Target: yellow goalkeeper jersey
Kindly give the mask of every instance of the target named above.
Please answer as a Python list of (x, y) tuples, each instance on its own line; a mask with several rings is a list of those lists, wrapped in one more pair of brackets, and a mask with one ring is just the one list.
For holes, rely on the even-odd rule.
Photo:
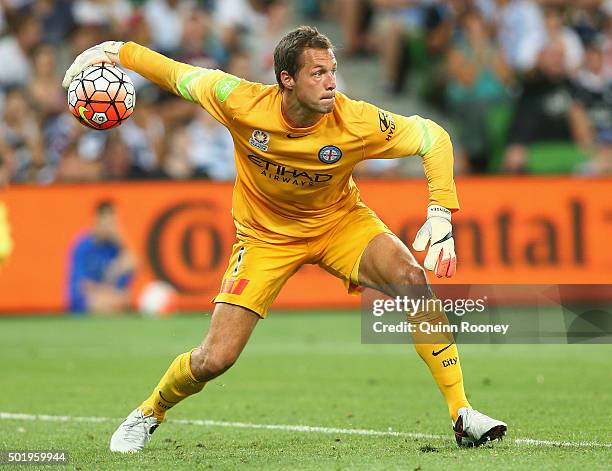
[(430, 202), (452, 209), (459, 209), (453, 177), (452, 146), (448, 134), (436, 123), (418, 116), (405, 117), (382, 110), (366, 102), (352, 100), (337, 91), (334, 111), (323, 116), (319, 122), (309, 128), (293, 128), (285, 120), (281, 111), (282, 92), (277, 85), (265, 85), (244, 80), (221, 71), (200, 68), (176, 62), (130, 41), (120, 49), (121, 64), (170, 91), (198, 104), (229, 129), (234, 140), (237, 175), (233, 196), (233, 217), (238, 231), (245, 235), (272, 242), (296, 238), (314, 237), (324, 233), (339, 222), (360, 200), (359, 192), (351, 175), (355, 165), (364, 159), (397, 158), (418, 154), (422, 157), (429, 188)]

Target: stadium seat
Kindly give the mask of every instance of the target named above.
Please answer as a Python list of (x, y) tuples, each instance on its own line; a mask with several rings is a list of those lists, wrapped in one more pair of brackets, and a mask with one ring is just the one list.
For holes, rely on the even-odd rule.
[(580, 165), (586, 161), (587, 157), (574, 143), (562, 141), (550, 141), (531, 144), (528, 148), (528, 172), (534, 174), (567, 174), (574, 173)]
[(490, 152), (489, 169), (490, 173), (500, 173), (502, 166), (502, 160), (506, 144), (507, 133), (513, 116), (514, 108), (511, 102), (501, 102), (490, 107), (487, 113), (487, 135), (489, 143)]

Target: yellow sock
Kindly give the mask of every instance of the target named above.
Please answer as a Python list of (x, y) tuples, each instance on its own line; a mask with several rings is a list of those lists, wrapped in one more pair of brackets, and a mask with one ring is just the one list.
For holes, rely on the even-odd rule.
[[(428, 366), (439, 388), (447, 403), (448, 409), (454, 422), (458, 417), (457, 410), (462, 407), (470, 407), (465, 395), (462, 371), (457, 347), (451, 333), (423, 333), (418, 327), (412, 336), (416, 351)], [(438, 308), (418, 313), (414, 316), (409, 316), (409, 320), (413, 323), (418, 324), (426, 322), (433, 326), (448, 325), (448, 320), (443, 310)]]
[(197, 381), (193, 375), (190, 365), (190, 360), (191, 352), (187, 352), (178, 356), (172, 363), (151, 394), (139, 407), (143, 412), (148, 413), (152, 409), (154, 417), (159, 421), (163, 421), (166, 412), (180, 401), (193, 394), (200, 392), (206, 383)]

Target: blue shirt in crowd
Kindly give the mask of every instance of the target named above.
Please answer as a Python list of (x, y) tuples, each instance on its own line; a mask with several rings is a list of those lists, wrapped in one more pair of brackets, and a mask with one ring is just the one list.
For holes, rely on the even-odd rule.
[[(106, 274), (112, 263), (119, 257), (121, 250), (120, 246), (112, 241), (99, 241), (91, 234), (86, 234), (78, 239), (71, 251), (70, 262), (69, 295), (69, 308), (72, 313), (85, 313), (88, 308), (82, 282), (86, 281), (101, 282), (106, 281)], [(133, 272), (127, 272), (119, 277), (114, 284), (116, 288), (123, 289), (129, 285), (133, 277)]]

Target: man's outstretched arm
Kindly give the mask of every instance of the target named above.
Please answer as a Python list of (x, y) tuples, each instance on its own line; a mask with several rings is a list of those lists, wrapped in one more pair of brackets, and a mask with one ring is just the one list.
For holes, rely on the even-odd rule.
[(106, 41), (85, 51), (77, 57), (66, 73), (63, 83), (64, 88), (67, 88), (74, 77), (91, 65), (102, 62), (113, 63), (134, 71), (166, 90), (181, 96), (180, 79), (189, 72), (203, 72), (208, 69), (202, 69), (186, 64), (175, 61), (161, 54), (133, 42)]
[(93, 64), (104, 62), (116, 64), (139, 74), (166, 90), (202, 106), (216, 119), (227, 126), (231, 120), (229, 105), (225, 102), (227, 97), (239, 84), (241, 80), (220, 70), (206, 69), (175, 61), (165, 56), (133, 42), (125, 42), (107, 41), (85, 51), (78, 56), (67, 71), (62, 84), (67, 89), (74, 77)]

